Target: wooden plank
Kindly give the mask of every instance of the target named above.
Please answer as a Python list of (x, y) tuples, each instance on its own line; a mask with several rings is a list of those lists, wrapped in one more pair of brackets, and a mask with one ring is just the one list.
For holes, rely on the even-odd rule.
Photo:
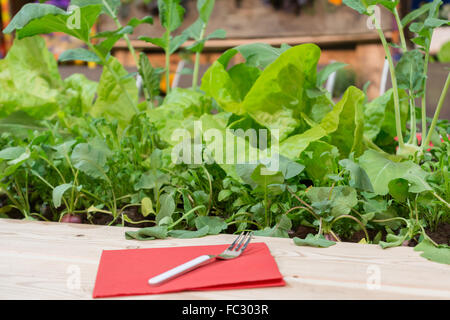
[[(311, 1), (299, 12), (292, 7), (276, 10), (270, 5), (260, 0), (249, 0), (241, 1), (240, 7), (235, 0), (216, 1), (212, 15), (207, 27), (206, 35), (217, 29), (222, 29), (226, 30), (228, 38), (254, 38), (271, 37), (312, 36), (336, 34), (357, 34), (369, 31), (367, 24), (368, 17), (360, 14), (344, 5), (338, 6), (333, 5), (327, 1)], [(137, 26), (130, 38), (135, 39), (141, 35), (153, 37), (159, 37), (166, 31), (161, 27), (157, 12), (145, 6), (135, 1), (128, 5), (123, 5), (119, 11), (119, 15), (122, 25), (126, 25), (132, 17), (142, 18), (148, 15), (155, 17), (153, 25), (144, 24)], [(187, 10), (181, 27), (174, 32), (178, 34), (184, 30), (198, 19), (198, 13), (195, 0), (183, 0)], [(383, 30), (393, 30), (392, 15), (382, 7), (380, 19)], [(114, 21), (106, 16), (102, 16), (100, 26), (101, 31), (117, 29)], [(150, 6), (156, 7), (155, 0)], [(294, 1), (283, 1), (287, 4)]]
[[(286, 287), (238, 290), (187, 292), (173, 294), (127, 297), (123, 299), (224, 299), (228, 300), (249, 299), (426, 299), (450, 299), (450, 266), (431, 262), (421, 257), (411, 248), (404, 247), (382, 250), (379, 246), (341, 243), (326, 249), (295, 246), (291, 239), (255, 237), (255, 242), (265, 242), (273, 255), (287, 283)], [(107, 249), (148, 248), (228, 243), (235, 237), (231, 235), (210, 236), (206, 238), (180, 240), (176, 239), (159, 240), (142, 242), (124, 239), (124, 232), (133, 228), (23, 221), (0, 218), (0, 299), (91, 299), (97, 268), (102, 250)], [(74, 270), (79, 271), (81, 285), (79, 289), (72, 287), (70, 280)], [(380, 288), (367, 287), (378, 271), (380, 283)]]
[[(379, 42), (379, 38), (376, 32), (369, 32), (371, 33), (351, 34), (319, 35), (313, 36), (278, 37), (272, 38), (260, 38), (244, 39), (234, 38), (220, 40), (216, 39), (208, 40), (205, 45), (205, 50), (224, 50), (241, 45), (255, 43), (266, 43), (275, 46), (279, 46), (282, 44), (296, 45), (306, 43), (314, 43), (320, 46), (351, 44), (370, 42)], [(153, 44), (139, 40), (131, 40), (131, 44), (137, 49), (154, 50), (162, 50)], [(114, 47), (116, 49), (127, 49), (127, 43), (123, 40), (119, 40)], [(185, 48), (193, 44), (193, 40), (187, 40), (180, 48)], [(391, 39), (393, 33), (388, 30), (385, 34), (387, 39)]]

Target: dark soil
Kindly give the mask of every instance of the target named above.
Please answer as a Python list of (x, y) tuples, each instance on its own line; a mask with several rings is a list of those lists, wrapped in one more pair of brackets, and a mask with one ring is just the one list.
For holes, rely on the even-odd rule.
[[(135, 206), (134, 207), (130, 207), (124, 211), (124, 215), (125, 214), (133, 221), (151, 220), (151, 219), (144, 217), (139, 209), (141, 207)], [(154, 223), (146, 222), (136, 224), (132, 223), (125, 222), (125, 226), (133, 227), (137, 227), (141, 228), (146, 227), (150, 227), (154, 225)]]
[(434, 241), (438, 244), (443, 244), (450, 245), (450, 223), (443, 223), (438, 226), (436, 230), (432, 231), (428, 229), (426, 229), (426, 234)]
[(309, 233), (316, 234), (317, 232), (315, 228), (303, 226), (299, 226), (296, 231), (294, 231), (292, 230), (289, 235), (290, 235), (291, 238), (296, 237), (298, 237), (304, 239)]
[(108, 225), (112, 222), (113, 218), (111, 215), (104, 213), (97, 212), (97, 213), (91, 215), (89, 221), (86, 214), (82, 214), (82, 223), (87, 224), (104, 225)]
[[(435, 242), (438, 244), (442, 244), (449, 245), (450, 247), (450, 223), (442, 223), (435, 229), (437, 230), (432, 230), (429, 228), (425, 229), (426, 234)], [(419, 243), (419, 238), (417, 235), (415, 238), (404, 244), (405, 246), (414, 247)]]
[[(343, 241), (348, 242), (357, 243), (366, 238), (365, 234), (363, 230), (359, 230), (359, 231), (354, 232), (352, 236), (348, 238), (342, 238)], [(370, 239), (372, 239), (377, 235), (378, 231), (376, 230), (369, 230), (371, 229), (367, 230)], [(386, 241), (386, 232), (382, 231), (382, 234), (381, 241)]]
[[(97, 212), (97, 213), (91, 215), (90, 220), (88, 219), (86, 214), (82, 214), (82, 223), (86, 224), (105, 225), (109, 225), (113, 221), (113, 217), (109, 214)], [(138, 206), (130, 207), (125, 210), (124, 213), (131, 221), (135, 221), (150, 220), (150, 219), (144, 217), (141, 213)], [(153, 226), (155, 224), (149, 222), (139, 223), (134, 223), (124, 222), (124, 225), (128, 227), (138, 227), (140, 228)], [(122, 224), (122, 219), (118, 218), (112, 225), (118, 224)]]
[[(450, 246), (450, 223), (441, 223), (435, 230), (427, 229), (425, 230), (427, 235), (434, 241), (439, 244), (445, 244)], [(87, 214), (80, 214), (81, 218), (83, 224), (108, 225), (112, 222), (113, 218), (111, 215), (103, 213), (94, 213), (88, 219)], [(312, 227), (300, 226), (295, 230), (290, 230), (288, 233), (290, 238), (297, 237), (304, 239), (309, 233), (316, 234), (317, 230)], [(138, 221), (147, 220), (140, 211), (138, 206), (126, 208), (124, 213), (130, 220), (138, 222)], [(40, 214), (50, 221), (53, 221), (54, 215), (58, 215), (60, 213), (53, 212), (48, 204), (43, 204), (40, 208)], [(342, 237), (341, 240), (345, 242), (358, 243), (365, 237), (365, 233), (361, 230), (356, 232), (350, 237)], [(6, 213), (7, 216), (12, 219), (23, 219), (23, 215), (18, 209), (13, 209)], [(125, 226), (142, 228), (145, 227), (150, 227), (155, 224), (150, 222), (134, 223), (125, 222)], [(419, 240), (417, 236), (417, 239), (413, 239), (403, 244), (405, 246), (413, 247), (417, 245)], [(368, 230), (370, 239), (374, 238), (378, 232), (377, 230)], [(4, 206), (7, 200), (5, 196), (0, 196), (0, 208)], [(382, 234), (381, 240), (386, 242), (386, 234), (384, 231)], [(121, 224), (122, 220), (119, 218), (112, 224)]]

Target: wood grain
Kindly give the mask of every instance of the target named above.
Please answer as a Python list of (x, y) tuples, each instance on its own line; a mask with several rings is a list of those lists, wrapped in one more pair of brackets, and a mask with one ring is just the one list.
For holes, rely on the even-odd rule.
[[(186, 292), (171, 294), (128, 297), (123, 299), (297, 299), (450, 299), (450, 266), (431, 262), (423, 258), (411, 248), (404, 247), (382, 250), (379, 246), (341, 243), (326, 249), (295, 246), (291, 239), (256, 237), (254, 241), (266, 243), (274, 257), (287, 283), (286, 287), (258, 289)], [(91, 299), (98, 265), (102, 250), (108, 249), (147, 248), (229, 243), (235, 236), (229, 235), (210, 236), (205, 238), (183, 240), (175, 239), (148, 241), (125, 240), (124, 232), (130, 228), (24, 221), (0, 218), (0, 299)], [(80, 272), (80, 289), (70, 286), (71, 273), (74, 269)], [(380, 287), (369, 289), (373, 270), (379, 271)]]
[[(271, 5), (264, 5), (261, 0), (244, 0), (241, 7), (236, 6), (236, 0), (221, 0), (216, 2), (206, 32), (208, 34), (217, 29), (222, 29), (226, 30), (228, 38), (239, 38), (244, 39), (268, 37), (275, 38), (279, 37), (314, 36), (342, 34), (356, 34), (370, 31), (367, 26), (368, 17), (357, 12), (345, 6), (334, 6), (325, 1), (313, 1), (298, 14), (293, 10), (274, 10)], [(159, 37), (166, 31), (161, 27), (157, 12), (150, 12), (143, 7), (133, 4), (128, 6), (128, 10), (120, 10), (119, 15), (122, 25), (126, 25), (132, 17), (142, 18), (148, 15), (153, 16), (154, 21), (153, 25), (144, 24), (137, 26), (130, 38), (134, 40), (141, 35), (153, 37)], [(175, 31), (177, 35), (197, 20), (198, 14), (195, 0), (182, 1), (187, 4), (187, 10), (184, 16), (184, 21), (180, 28)], [(380, 20), (383, 30), (393, 30), (392, 15), (382, 7)], [(113, 20), (106, 16), (101, 16), (99, 27), (100, 31), (117, 29)]]
[[(218, 39), (220, 40), (214, 39), (210, 40), (205, 43), (205, 50), (224, 50), (238, 46), (254, 43), (265, 43), (274, 46), (279, 46), (282, 44), (297, 45), (305, 43), (314, 43), (320, 46), (340, 45), (349, 44), (363, 43), (367, 42), (372, 43), (379, 43), (379, 38), (377, 34), (373, 32), (363, 32), (365, 33), (353, 34), (316, 35), (311, 35), (288, 37), (274, 37), (243, 39), (236, 38)], [(162, 49), (153, 44), (139, 40), (131, 40), (132, 47), (139, 49), (162, 51)], [(114, 47), (116, 49), (127, 49), (127, 43), (123, 40), (119, 40)], [(187, 40), (180, 48), (186, 48), (194, 43), (192, 40)], [(388, 31), (384, 34), (388, 40), (392, 38), (392, 32)]]

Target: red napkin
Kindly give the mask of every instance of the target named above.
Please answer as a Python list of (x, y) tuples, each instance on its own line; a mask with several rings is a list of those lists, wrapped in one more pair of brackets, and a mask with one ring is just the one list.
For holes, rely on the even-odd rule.
[(191, 290), (218, 290), (281, 286), (286, 285), (276, 263), (265, 243), (251, 243), (240, 257), (230, 260), (220, 260), (204, 266), (169, 281), (159, 286), (152, 286), (148, 285), (148, 279), (199, 256), (206, 254), (219, 254), (229, 245), (196, 246), (163, 248), (116, 250), (104, 250), (102, 253), (93, 294), (94, 298), (136, 295), (170, 293)]

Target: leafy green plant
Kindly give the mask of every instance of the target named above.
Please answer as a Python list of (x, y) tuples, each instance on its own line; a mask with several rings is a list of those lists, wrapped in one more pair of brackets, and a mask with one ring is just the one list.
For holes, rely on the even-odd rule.
[(449, 63), (450, 61), (450, 41), (449, 41), (442, 45), (437, 55), (438, 61), (442, 63)]
[(158, 5), (160, 21), (161, 25), (165, 28), (166, 31), (161, 38), (155, 38), (144, 36), (140, 36), (139, 39), (153, 44), (161, 48), (165, 51), (166, 57), (165, 61), (166, 81), (167, 94), (170, 94), (170, 56), (187, 40), (187, 36), (185, 34), (181, 34), (175, 37), (172, 37), (172, 33), (180, 27), (183, 21), (185, 10), (180, 4), (180, 0), (158, 0)]
[[(393, 89), (393, 96), (397, 135), (399, 144), (397, 154), (406, 157), (417, 153), (421, 155), (431, 139), (450, 83), (450, 73), (448, 75), (429, 130), (427, 130), (426, 115), (426, 82), (430, 52), (431, 37), (435, 28), (444, 25), (449, 25), (450, 21), (437, 18), (442, 1), (436, 0), (417, 9), (401, 19), (397, 10), (398, 1), (362, 0), (344, 0), (344, 4), (363, 14), (370, 16), (374, 23), (386, 53), (386, 57), (389, 63), (389, 67)], [(373, 5), (382, 5), (393, 14), (397, 23), (401, 41), (402, 58), (395, 67), (390, 49), (374, 10)], [(410, 118), (411, 132), (410, 139), (405, 143), (403, 136), (399, 89), (407, 90), (410, 109)], [(423, 139), (419, 149), (416, 137), (416, 131), (415, 98), (421, 98), (422, 132)], [(417, 36), (411, 40), (420, 49), (408, 50), (404, 32), (404, 28), (409, 25), (409, 30)], [(413, 22), (418, 18), (426, 13), (426, 19), (422, 22)]]
[(225, 38), (226, 34), (225, 30), (221, 29), (215, 31), (208, 35), (205, 34), (206, 32), (207, 25), (210, 19), (215, 4), (215, 0), (198, 0), (197, 3), (197, 9), (199, 13), (199, 18), (190, 27), (183, 31), (186, 36), (195, 40), (195, 42), (190, 46), (187, 49), (195, 53), (195, 62), (193, 76), (192, 87), (195, 91), (197, 88), (198, 77), (200, 62), (200, 55), (204, 47), (206, 41), (214, 38), (219, 39)]
[[(115, 225), (140, 226), (141, 230), (125, 233), (128, 239), (149, 240), (171, 237), (186, 238), (250, 230), (261, 236), (294, 237), (294, 244), (324, 247), (355, 237), (356, 241), (379, 244), (385, 248), (417, 242), (426, 257), (446, 263), (447, 246), (436, 242), (429, 234), (449, 221), (450, 182), (448, 173), (449, 121), (429, 119), (430, 129), (419, 144), (415, 118), (428, 121), (414, 104), (415, 98), (424, 98), (428, 40), (434, 26), (443, 23), (434, 16), (440, 1), (435, 1), (400, 20), (393, 1), (355, 1), (345, 2), (362, 13), (372, 15), (370, 4), (386, 5), (400, 24), (417, 30), (419, 49), (404, 52), (403, 58), (390, 70), (396, 81), (395, 87), (369, 102), (364, 91), (350, 85), (336, 102), (323, 86), (331, 73), (346, 65), (336, 62), (317, 72), (321, 51), (315, 44), (275, 47), (260, 43), (239, 46), (226, 51), (204, 74), (199, 91), (194, 76), (193, 89), (171, 89), (164, 98), (159, 97), (159, 77), (170, 68), (154, 68), (145, 53), (136, 58), (146, 101), (138, 104), (138, 91), (134, 79), (109, 52), (115, 42), (131, 33), (137, 24), (152, 21), (131, 19), (125, 27), (117, 23), (117, 1), (75, 1), (83, 14), (81, 29), (70, 29), (72, 14), (48, 5), (27, 5), (14, 19), (7, 32), (16, 31), (17, 38), (7, 57), (0, 64), (0, 215), (30, 219), (66, 221), (64, 217), (76, 215), (82, 222)], [(161, 21), (166, 30), (162, 38), (146, 39), (166, 50), (166, 61), (189, 37), (195, 41), (188, 49), (196, 53), (196, 63), (206, 40), (224, 32), (205, 33), (215, 1), (198, 1), (199, 19), (176, 38), (172, 35), (181, 25), (184, 12), (178, 1), (159, 1)], [(105, 66), (99, 83), (76, 74), (62, 82), (55, 60), (45, 47), (41, 34), (59, 30), (83, 40), (89, 48), (66, 52), (61, 58), (95, 61)], [(171, 138), (178, 128), (193, 134), (186, 140), (192, 151), (199, 151), (204, 161), (198, 165), (172, 159), (179, 144)], [(224, 151), (229, 140), (240, 153), (233, 163), (223, 162), (207, 134), (212, 129), (224, 139)], [(116, 20), (117, 29), (91, 36), (90, 27), (103, 12)], [(279, 160), (278, 168), (268, 170), (268, 148)], [(265, 129), (269, 136), (266, 147), (257, 144), (251, 133), (260, 138)], [(242, 63), (229, 67), (237, 53), (244, 58)], [(296, 236), (296, 228), (309, 228), (307, 236)], [(446, 95), (444, 89), (439, 107)]]
[[(79, 11), (73, 12), (67, 12), (55, 6), (46, 4), (26, 4), (13, 19), (4, 31), (4, 33), (11, 33), (15, 30), (18, 39), (54, 32), (62, 32), (83, 41), (89, 49), (89, 50), (83, 48), (71, 49), (63, 53), (60, 57), (60, 61), (68, 61), (72, 60), (91, 61), (97, 62), (105, 67), (104, 77), (111, 77), (124, 96), (129, 109), (126, 111), (131, 114), (138, 112), (136, 95), (126, 83), (130, 81), (124, 75), (124, 70), (122, 66), (118, 66), (116, 60), (110, 56), (110, 51), (116, 42), (123, 37), (129, 42), (127, 35), (133, 32), (134, 28), (140, 24), (153, 22), (152, 17), (146, 17), (140, 20), (134, 18), (123, 28), (118, 21), (116, 14), (120, 1), (93, 1), (75, 0), (70, 3), (77, 6)], [(101, 14), (107, 14), (113, 18), (118, 25), (118, 29), (99, 33), (93, 36), (91, 34), (91, 30), (96, 21)], [(73, 25), (72, 18), (79, 18), (78, 25)], [(93, 39), (105, 39), (94, 43)], [(122, 102), (116, 100), (117, 105)]]

